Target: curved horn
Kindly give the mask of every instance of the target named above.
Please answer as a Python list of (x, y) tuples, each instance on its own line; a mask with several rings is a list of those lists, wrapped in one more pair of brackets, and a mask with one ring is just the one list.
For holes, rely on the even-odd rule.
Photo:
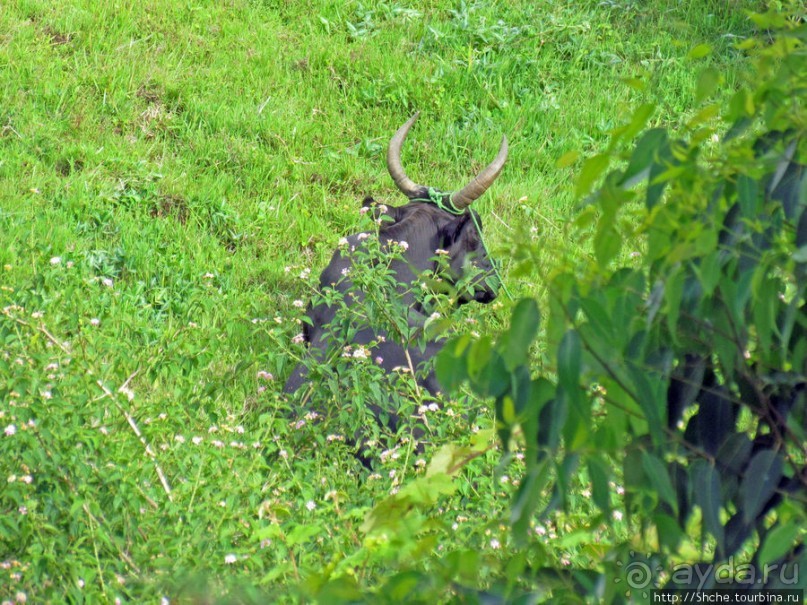
[(508, 153), (508, 145), (506, 136), (503, 136), (502, 142), (498, 153), (495, 159), (467, 185), (462, 189), (454, 193), (451, 198), (454, 206), (459, 210), (467, 208), (470, 204), (481, 196), (493, 183), (500, 173), (506, 161)]
[(419, 110), (405, 123), (400, 127), (390, 141), (387, 154), (387, 166), (390, 174), (399, 190), (409, 197), (415, 197), (423, 188), (407, 177), (402, 165), (401, 158), (401, 149), (404, 141), (410, 129), (419, 116)]

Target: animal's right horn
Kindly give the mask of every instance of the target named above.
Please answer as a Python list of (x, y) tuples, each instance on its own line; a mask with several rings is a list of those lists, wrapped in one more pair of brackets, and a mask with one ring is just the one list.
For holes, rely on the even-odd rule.
[(410, 129), (419, 116), (419, 110), (405, 123), (400, 127), (390, 141), (387, 154), (387, 164), (388, 170), (396, 185), (407, 197), (416, 197), (424, 188), (413, 181), (407, 176), (403, 168), (401, 160), (401, 149), (404, 141)]
[(453, 194), (451, 199), (455, 207), (460, 210), (467, 208), (487, 190), (500, 173), (505, 163), (508, 153), (508, 145), (506, 136), (503, 136), (499, 151), (495, 159), (467, 185), (461, 190)]

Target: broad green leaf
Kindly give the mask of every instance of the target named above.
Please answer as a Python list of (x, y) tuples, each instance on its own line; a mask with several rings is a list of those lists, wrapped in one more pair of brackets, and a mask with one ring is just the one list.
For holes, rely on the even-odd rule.
[(740, 207), (742, 216), (750, 220), (757, 219), (760, 211), (760, 198), (758, 194), (759, 190), (759, 184), (757, 180), (747, 175), (740, 175), (737, 180), (737, 197)]
[(552, 466), (550, 458), (545, 458), (536, 465), (529, 468), (520, 485), (510, 509), (510, 522), (513, 529), (513, 535), (517, 544), (525, 545), (530, 523), (534, 511), (541, 500), (540, 496), (550, 477)]
[(716, 540), (719, 553), (725, 553), (725, 530), (720, 520), (720, 510), (722, 505), (720, 489), (720, 476), (713, 465), (703, 460), (697, 460), (690, 469), (690, 480), (695, 503), (701, 508), (705, 527)]
[(658, 538), (660, 545), (671, 552), (676, 552), (681, 541), (685, 536), (685, 534), (676, 520), (668, 515), (659, 513), (653, 516), (653, 521), (656, 526)]
[(753, 445), (748, 436), (743, 433), (736, 433), (726, 439), (718, 451), (716, 458), (721, 468), (724, 468), (734, 474), (739, 475), (746, 464), (750, 455)]
[(448, 577), (457, 578), (466, 581), (476, 580), (479, 572), (480, 556), (479, 551), (471, 549), (464, 549), (451, 552), (443, 560)]
[(660, 128), (655, 128), (645, 132), (636, 144), (629, 163), (619, 183), (621, 187), (628, 188), (632, 187), (649, 176), (650, 170), (658, 154), (659, 149), (663, 147), (667, 142), (667, 134), (665, 130)]
[(289, 546), (293, 546), (298, 544), (302, 544), (309, 541), (323, 531), (321, 526), (314, 524), (301, 524), (296, 526), (286, 535), (286, 544)]
[(578, 529), (559, 537), (557, 543), (558, 548), (565, 549), (572, 549), (584, 544), (596, 542), (598, 539), (592, 531), (584, 529)]
[(435, 371), (438, 379), (442, 387), (448, 392), (455, 392), (468, 377), (467, 362), (465, 358), (465, 353), (472, 340), (469, 335), (464, 335), (451, 340), (444, 346), (435, 363)]
[(800, 534), (803, 531), (798, 522), (792, 520), (787, 523), (778, 525), (771, 530), (766, 536), (758, 555), (758, 564), (763, 567), (774, 562), (797, 546), (796, 539)]
[(499, 343), (498, 348), (507, 366), (511, 371), (517, 366), (527, 363), (529, 348), (537, 334), (540, 320), (540, 315), (536, 301), (530, 298), (524, 298), (518, 302), (513, 310), (509, 327), (502, 335)]
[(782, 473), (782, 459), (779, 453), (770, 449), (765, 449), (755, 454), (748, 465), (740, 490), (742, 498), (742, 511), (744, 520), (748, 523), (755, 521), (757, 517), (774, 493), (779, 483)]
[(428, 578), (424, 573), (412, 570), (408, 570), (396, 574), (391, 577), (382, 588), (382, 593), (392, 602), (403, 602), (411, 598), (418, 593), (417, 588), (428, 583)]
[(349, 603), (358, 601), (363, 597), (356, 581), (353, 577), (346, 575), (342, 575), (328, 580), (319, 590), (316, 594), (318, 602), (325, 603)]
[(558, 159), (555, 166), (559, 169), (567, 168), (576, 162), (580, 155), (578, 151), (574, 150), (565, 153)]
[(677, 342), (678, 327), (679, 317), (683, 295), (684, 283), (686, 275), (682, 265), (673, 270), (665, 283), (664, 294), (668, 330), (673, 342)]
[(700, 72), (697, 80), (695, 97), (696, 103), (699, 103), (712, 95), (722, 81), (722, 77), (719, 71), (712, 67), (708, 67)]
[(580, 376), (582, 364), (582, 348), (579, 335), (576, 330), (570, 329), (565, 334), (562, 339), (558, 349), (557, 360), (557, 368), (559, 383), (568, 391), (580, 390)]
[(599, 154), (587, 159), (584, 163), (577, 181), (576, 188), (576, 197), (582, 197), (591, 192), (593, 185), (603, 174), (608, 168), (610, 161), (610, 155), (606, 154)]
[(630, 122), (613, 130), (611, 134), (613, 138), (609, 144), (609, 149), (615, 148), (618, 143), (623, 140), (631, 140), (645, 127), (655, 108), (655, 104), (643, 104), (636, 108), (633, 113)]
[(777, 281), (768, 275), (762, 275), (759, 283), (754, 285), (752, 310), (753, 322), (756, 328), (755, 332), (758, 340), (762, 355), (767, 356), (772, 346), (774, 336), (778, 331), (776, 324), (776, 316), (779, 300), (779, 290)]
[(663, 442), (663, 428), (662, 411), (666, 403), (666, 381), (662, 381), (660, 377), (654, 372), (648, 372), (646, 368), (629, 364), (627, 368), (633, 390), (634, 400), (645, 416), (647, 422), (647, 426), (651, 433), (654, 443), (659, 444)]
[(598, 456), (590, 456), (588, 460), (588, 471), (592, 486), (592, 495), (594, 502), (604, 513), (608, 514), (611, 508), (610, 503), (610, 490), (609, 485), (610, 467)]
[(748, 117), (753, 116), (755, 108), (753, 98), (749, 92), (744, 89), (739, 89), (733, 96), (730, 102), (730, 119), (739, 120), (744, 117)]
[(677, 497), (671, 481), (669, 475), (666, 465), (658, 458), (649, 452), (644, 452), (642, 458), (642, 464), (646, 474), (653, 486), (661, 501), (666, 502), (671, 508), (675, 515), (678, 509)]
[(594, 239), (594, 249), (598, 264), (602, 269), (606, 269), (608, 265), (620, 251), (623, 242), (622, 237), (614, 227), (612, 222), (607, 220), (601, 220), (598, 226)]
[(712, 53), (712, 48), (707, 44), (699, 44), (690, 50), (686, 57), (689, 59), (700, 59), (705, 57)]

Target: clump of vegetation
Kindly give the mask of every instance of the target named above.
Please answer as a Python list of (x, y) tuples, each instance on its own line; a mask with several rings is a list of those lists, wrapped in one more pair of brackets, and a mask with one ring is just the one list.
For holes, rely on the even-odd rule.
[[(733, 407), (740, 376), (769, 377), (762, 394), (787, 399), (797, 356), (801, 258), (789, 247), (796, 214), (774, 213), (770, 241), (749, 282), (732, 280), (741, 264), (726, 244), (713, 262), (711, 293), (688, 298), (690, 280), (702, 281), (702, 262), (732, 203), (766, 204), (760, 184), (791, 137), (753, 154), (760, 115), (802, 132), (800, 30), (759, 48), (786, 49), (759, 73), (746, 60), (755, 28), (777, 31), (786, 23), (753, 23), (740, 10), (709, 3), (479, 2), (399, 4), (241, 2), (195, 7), (169, 2), (105, 11), (92, 2), (20, 2), (0, 14), (0, 323), (0, 601), (151, 602), (184, 600), (371, 602), (508, 599), (582, 599), (585, 592), (621, 599), (630, 548), (664, 564), (730, 552), (728, 536), (748, 536), (763, 563), (791, 555), (770, 545), (802, 541), (803, 508), (790, 492), (766, 511), (768, 500), (732, 534), (726, 524), (746, 490), (713, 471), (723, 454), (692, 451), (696, 437), (672, 426), (651, 431), (641, 406), (596, 362), (599, 309), (655, 310), (637, 350), (622, 342), (639, 324), (621, 327), (605, 359), (620, 369), (626, 358), (642, 369), (652, 394), (686, 369), (679, 354), (699, 354)], [(406, 161), (426, 182), (459, 183), (480, 151), (505, 132), (512, 144), (507, 167), (480, 207), (487, 241), (515, 297), (539, 301), (462, 309), (455, 323), (470, 332), (444, 361), (447, 383), (469, 385), (426, 414), (433, 443), (421, 457), (380, 449), (372, 472), (365, 471), (345, 441), (358, 417), (311, 422), (280, 389), (304, 351), (295, 342), (312, 279), (344, 234), (358, 231), (360, 198), (395, 199), (382, 166), (384, 141), (416, 109), (422, 109), (421, 132)], [(753, 327), (720, 341), (716, 357), (697, 350), (689, 315), (723, 304), (725, 292), (748, 295), (724, 320), (752, 315)], [(800, 399), (795, 398), (782, 440), (755, 445), (779, 481), (793, 479)], [(676, 464), (688, 469), (683, 479), (720, 486), (722, 501), (672, 503), (662, 469), (678, 495)], [(675, 227), (677, 190), (708, 219), (700, 229), (679, 226), (680, 251), (655, 228)], [(725, 146), (710, 142), (725, 102), (739, 128), (749, 117), (751, 129)], [(743, 411), (719, 435), (742, 447), (762, 425)], [(584, 211), (573, 214), (575, 179), (583, 195), (624, 155), (626, 160)], [(683, 423), (697, 425), (701, 391), (681, 394)], [(623, 469), (625, 442), (643, 470), (632, 476)], [(756, 235), (757, 219), (738, 222), (739, 240)], [(352, 366), (357, 387), (384, 378)], [(644, 357), (669, 336), (671, 358)], [(735, 94), (744, 72), (753, 72), (758, 83)], [(653, 196), (664, 181), (666, 191), (644, 210), (638, 195)], [(771, 113), (778, 89), (792, 111)], [(642, 155), (628, 150), (647, 124)], [(766, 318), (772, 328), (770, 344), (759, 334)], [(772, 68), (792, 64), (792, 81)], [(537, 309), (552, 318), (536, 330)], [(719, 191), (712, 209), (701, 194)], [(786, 357), (785, 375), (769, 372)], [(699, 165), (694, 155), (724, 159)], [(528, 418), (539, 407), (548, 421)]]

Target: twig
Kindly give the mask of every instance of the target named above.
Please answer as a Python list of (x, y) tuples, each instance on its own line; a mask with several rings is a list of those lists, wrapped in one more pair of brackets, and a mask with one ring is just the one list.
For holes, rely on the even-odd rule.
[[(139, 568), (131, 558), (123, 549), (118, 547), (117, 550), (121, 557), (137, 574), (141, 573)], [(86, 502), (81, 506), (92, 522), (93, 520), (99, 529), (103, 524), (103, 522), (92, 514)], [(99, 577), (101, 577), (101, 573), (99, 568)], [(114, 544), (114, 540), (109, 541)], [(97, 556), (97, 548), (96, 550), (96, 558)], [(101, 579), (102, 585), (103, 583), (103, 579)]]
[(267, 104), (268, 104), (272, 97), (270, 96), (266, 98), (266, 99), (259, 107), (257, 113), (260, 115), (263, 111)]
[[(103, 572), (101, 568), (100, 558), (96, 538), (94, 531), (91, 531), (91, 536), (94, 552), (98, 573), (98, 579), (100, 583), (102, 594), (106, 597), (107, 595), (106, 584), (103, 577)], [(90, 523), (89, 523), (91, 530), (96, 530), (101, 526), (91, 513), (88, 506), (85, 501), (83, 505), (83, 509), (88, 516)], [(95, 523), (95, 528), (93, 528), (93, 520)]]
[[(153, 460), (157, 474), (164, 489), (170, 500), (172, 500), (171, 493), (171, 489), (165, 476), (159, 464), (156, 459), (156, 455), (140, 431), (133, 417), (117, 402), (113, 393), (99, 380), (95, 382), (113, 402), (126, 419), (130, 426), (145, 448), (146, 454)], [(137, 373), (137, 371), (128, 377), (123, 386), (119, 390), (120, 393)]]
[(416, 396), (420, 400), (421, 396), (416, 374), (411, 357), (409, 353), (408, 346), (404, 346), (404, 350), (410, 371), (413, 378)]
[(12, 315), (7, 309), (3, 309), (3, 313), (13, 321), (23, 326), (40, 331), (46, 338), (61, 349), (65, 354), (70, 355), (71, 351), (61, 342), (56, 339), (43, 325), (35, 326), (28, 322)]

